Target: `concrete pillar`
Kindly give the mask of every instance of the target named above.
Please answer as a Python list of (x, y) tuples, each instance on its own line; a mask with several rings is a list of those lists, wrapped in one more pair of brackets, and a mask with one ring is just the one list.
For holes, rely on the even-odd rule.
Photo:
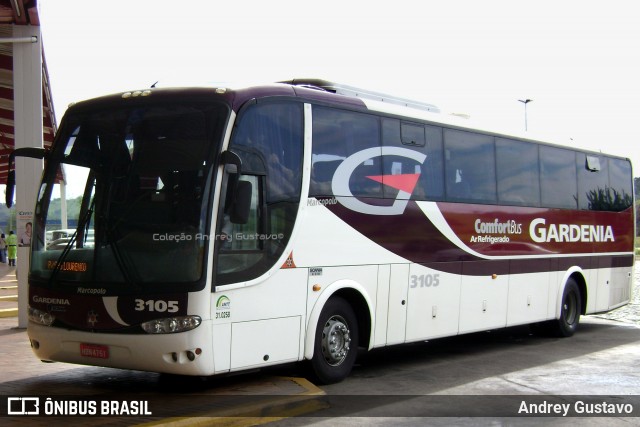
[[(37, 36), (38, 43), (13, 43), (14, 116), (15, 142), (15, 148), (28, 147), (43, 147), (42, 73), (42, 52), (40, 26), (25, 26), (13, 25), (13, 34), (14, 38)], [(16, 178), (16, 199), (17, 221), (16, 227), (19, 241), (27, 222), (33, 222), (34, 208), (43, 169), (43, 160), (18, 157), (15, 162)], [(18, 327), (26, 328), (28, 321), (28, 291), (29, 247), (18, 247), (17, 273), (18, 283)]]

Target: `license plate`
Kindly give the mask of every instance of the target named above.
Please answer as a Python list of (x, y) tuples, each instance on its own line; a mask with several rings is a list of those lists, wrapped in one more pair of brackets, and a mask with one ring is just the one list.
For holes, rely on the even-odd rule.
[(80, 352), (81, 356), (94, 358), (107, 359), (109, 358), (109, 347), (104, 345), (95, 344), (91, 344), (81, 343), (80, 346)]

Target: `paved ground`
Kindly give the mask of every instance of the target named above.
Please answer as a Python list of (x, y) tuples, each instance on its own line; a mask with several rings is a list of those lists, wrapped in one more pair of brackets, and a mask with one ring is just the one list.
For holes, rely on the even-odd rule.
[(15, 272), (15, 267), (10, 267), (5, 263), (0, 263), (0, 318), (11, 317), (17, 316), (17, 306), (18, 308), (17, 297), (18, 293)]
[[(248, 426), (270, 422), (287, 417), (311, 412), (324, 407), (324, 403), (311, 400), (313, 396), (323, 395), (323, 391), (302, 377), (284, 376), (269, 372), (215, 379), (185, 379), (151, 373), (57, 363), (43, 363), (35, 357), (31, 351), (26, 329), (18, 328), (17, 307), (17, 284), (14, 268), (0, 262), (0, 425), (41, 426), (85, 426), (89, 421), (93, 425), (166, 425), (170, 423), (175, 426), (216, 425)], [(161, 410), (163, 417), (141, 415), (133, 417), (90, 417), (7, 417), (10, 398), (38, 397), (41, 408), (48, 397), (64, 401), (95, 401), (99, 412), (102, 400), (122, 402), (149, 402), (151, 412)], [(23, 403), (13, 401), (12, 405)]]
[[(523, 327), (377, 350), (361, 358), (348, 379), (339, 384), (317, 387), (305, 380), (299, 366), (291, 365), (230, 377), (187, 381), (150, 373), (56, 363), (43, 364), (32, 355), (25, 330), (16, 328), (17, 318), (0, 318), (0, 413), (8, 397), (40, 396), (41, 402), (46, 398), (69, 400), (143, 400), (149, 402), (154, 415), (125, 418), (42, 417), (36, 418), (0, 417), (0, 425), (40, 426), (107, 425), (167, 425), (178, 426), (223, 425), (248, 426), (268, 423), (275, 426), (334, 426), (443, 425), (570, 425), (578, 421), (583, 426), (624, 426), (639, 425), (638, 418), (574, 418), (516, 419), (520, 403), (537, 404), (545, 402), (570, 403), (592, 397), (599, 401), (632, 403), (635, 416), (640, 412), (640, 373), (637, 369), (640, 359), (640, 328), (634, 325), (588, 317), (574, 337), (567, 339), (540, 338), (529, 336)], [(431, 418), (429, 414), (439, 414), (443, 418)]]
[[(531, 404), (554, 403), (565, 404), (590, 398), (632, 404), (635, 416), (640, 412), (640, 327), (635, 324), (588, 316), (583, 318), (580, 330), (573, 338), (565, 339), (532, 337), (525, 327), (462, 336), (377, 350), (361, 358), (348, 379), (339, 384), (317, 387), (304, 379), (304, 371), (296, 364), (225, 378), (185, 380), (149, 373), (55, 363), (46, 365), (33, 356), (25, 329), (18, 329), (16, 315), (0, 318), (0, 425), (70, 426), (75, 425), (170, 425), (174, 426), (219, 425), (249, 426), (268, 423), (275, 426), (307, 426), (438, 425), (571, 425), (577, 422), (584, 426), (640, 425), (639, 419), (620, 416), (609, 418), (514, 418), (522, 401)], [(119, 417), (4, 417), (11, 396), (99, 402), (109, 400), (148, 401), (155, 414), (125, 418)], [(0, 281), (4, 287), (12, 286), (13, 270), (0, 263)], [(18, 305), (15, 301), (2, 300), (4, 311)], [(441, 414), (443, 418), (432, 418), (429, 414)]]

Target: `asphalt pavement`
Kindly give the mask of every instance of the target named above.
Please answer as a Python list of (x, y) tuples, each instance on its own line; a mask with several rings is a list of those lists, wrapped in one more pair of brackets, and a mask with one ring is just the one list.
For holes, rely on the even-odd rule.
[(15, 273), (16, 269), (15, 267), (10, 267), (5, 263), (0, 263), (0, 318), (15, 317), (17, 316), (18, 301), (18, 293), (17, 282)]
[[(577, 422), (584, 426), (639, 425), (640, 399), (640, 326), (634, 322), (606, 319), (596, 316), (583, 316), (580, 328), (573, 338), (563, 339), (531, 336), (525, 326), (374, 350), (359, 359), (350, 377), (336, 385), (318, 386), (308, 381), (299, 365), (287, 365), (234, 376), (203, 379), (184, 379), (152, 373), (58, 363), (43, 363), (32, 354), (26, 330), (18, 327), (15, 270), (0, 263), (1, 310), (0, 325), (0, 425), (70, 426), (75, 425), (165, 425), (178, 426), (223, 425), (332, 426), (338, 423), (343, 426), (402, 425), (571, 425)], [(99, 406), (105, 400), (121, 405), (140, 401), (150, 405), (147, 412), (133, 416), (66, 416), (70, 402), (92, 402)], [(63, 405), (56, 416), (7, 416), (10, 406), (24, 398), (38, 398), (43, 405), (49, 398)], [(620, 405), (614, 414), (580, 414), (579, 402), (602, 409), (602, 403)], [(553, 411), (569, 411), (570, 419)], [(631, 304), (627, 309), (635, 313), (638, 305)]]

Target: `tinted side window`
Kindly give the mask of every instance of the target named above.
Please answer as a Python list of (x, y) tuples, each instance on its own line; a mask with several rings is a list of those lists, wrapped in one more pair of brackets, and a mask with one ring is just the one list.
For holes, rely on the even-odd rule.
[(609, 179), (608, 168), (608, 164), (605, 158), (594, 154), (589, 154), (578, 152), (576, 155), (576, 165), (578, 173), (578, 201), (579, 209), (606, 211), (611, 210), (611, 203), (608, 193), (608, 183)]
[[(402, 123), (395, 119), (382, 119), (382, 132), (383, 146), (398, 147), (417, 151), (426, 155), (426, 160), (421, 164), (410, 158), (398, 156), (385, 156), (383, 162), (383, 175), (414, 174), (419, 175), (417, 183), (411, 195), (411, 199), (420, 200), (439, 200), (444, 198), (444, 172), (442, 138), (442, 128), (433, 126)], [(423, 137), (422, 144), (406, 143), (406, 127), (411, 127), (415, 135)], [(397, 192), (391, 186), (384, 186), (385, 198), (395, 198)], [(413, 138), (413, 142), (419, 138)]]
[(548, 207), (577, 209), (577, 184), (575, 152), (566, 149), (544, 146), (540, 146), (540, 167), (541, 181), (542, 205)]
[[(239, 117), (237, 127), (232, 137), (229, 149), (239, 155), (242, 161), (242, 175), (234, 191), (232, 174), (226, 173), (223, 182), (223, 202), (218, 218), (218, 227), (215, 237), (218, 254), (216, 286), (250, 280), (258, 277), (270, 269), (283, 253), (290, 238), (295, 222), (299, 204), (302, 178), (303, 130), (302, 105), (295, 103), (258, 103), (248, 109)], [(234, 205), (242, 198), (249, 202), (248, 218), (243, 222), (232, 215)]]
[(366, 149), (377, 149), (376, 156), (370, 156), (354, 169), (349, 181), (349, 188), (353, 196), (382, 198), (382, 184), (368, 177), (382, 175), (382, 161), (380, 147), (380, 127), (378, 118), (371, 115), (329, 108), (313, 106), (313, 131), (312, 168), (310, 190), (310, 196), (349, 196), (349, 194), (332, 194), (332, 179), (337, 168), (347, 157)]
[(425, 129), (423, 125), (405, 122), (401, 122), (401, 139), (403, 144), (411, 146), (417, 146), (421, 147), (425, 145), (426, 140)]
[(632, 173), (631, 164), (626, 160), (610, 158), (608, 162), (609, 166), (609, 179), (610, 187), (609, 194), (611, 201), (611, 210), (620, 211), (627, 209), (632, 205), (633, 200)]
[(260, 174), (266, 174), (269, 178), (267, 182), (267, 202), (295, 199), (300, 193), (302, 178), (302, 138), (303, 126), (301, 105), (284, 103), (257, 104), (245, 112), (240, 119), (236, 132), (231, 143), (234, 151), (242, 157), (243, 167), (243, 173)]
[(499, 203), (526, 206), (540, 206), (540, 189), (538, 155), (538, 145), (499, 138), (496, 141), (497, 179)]
[(462, 201), (496, 203), (495, 151), (493, 137), (467, 132), (445, 129), (444, 133), (445, 153), (446, 190), (447, 198), (453, 201)]

